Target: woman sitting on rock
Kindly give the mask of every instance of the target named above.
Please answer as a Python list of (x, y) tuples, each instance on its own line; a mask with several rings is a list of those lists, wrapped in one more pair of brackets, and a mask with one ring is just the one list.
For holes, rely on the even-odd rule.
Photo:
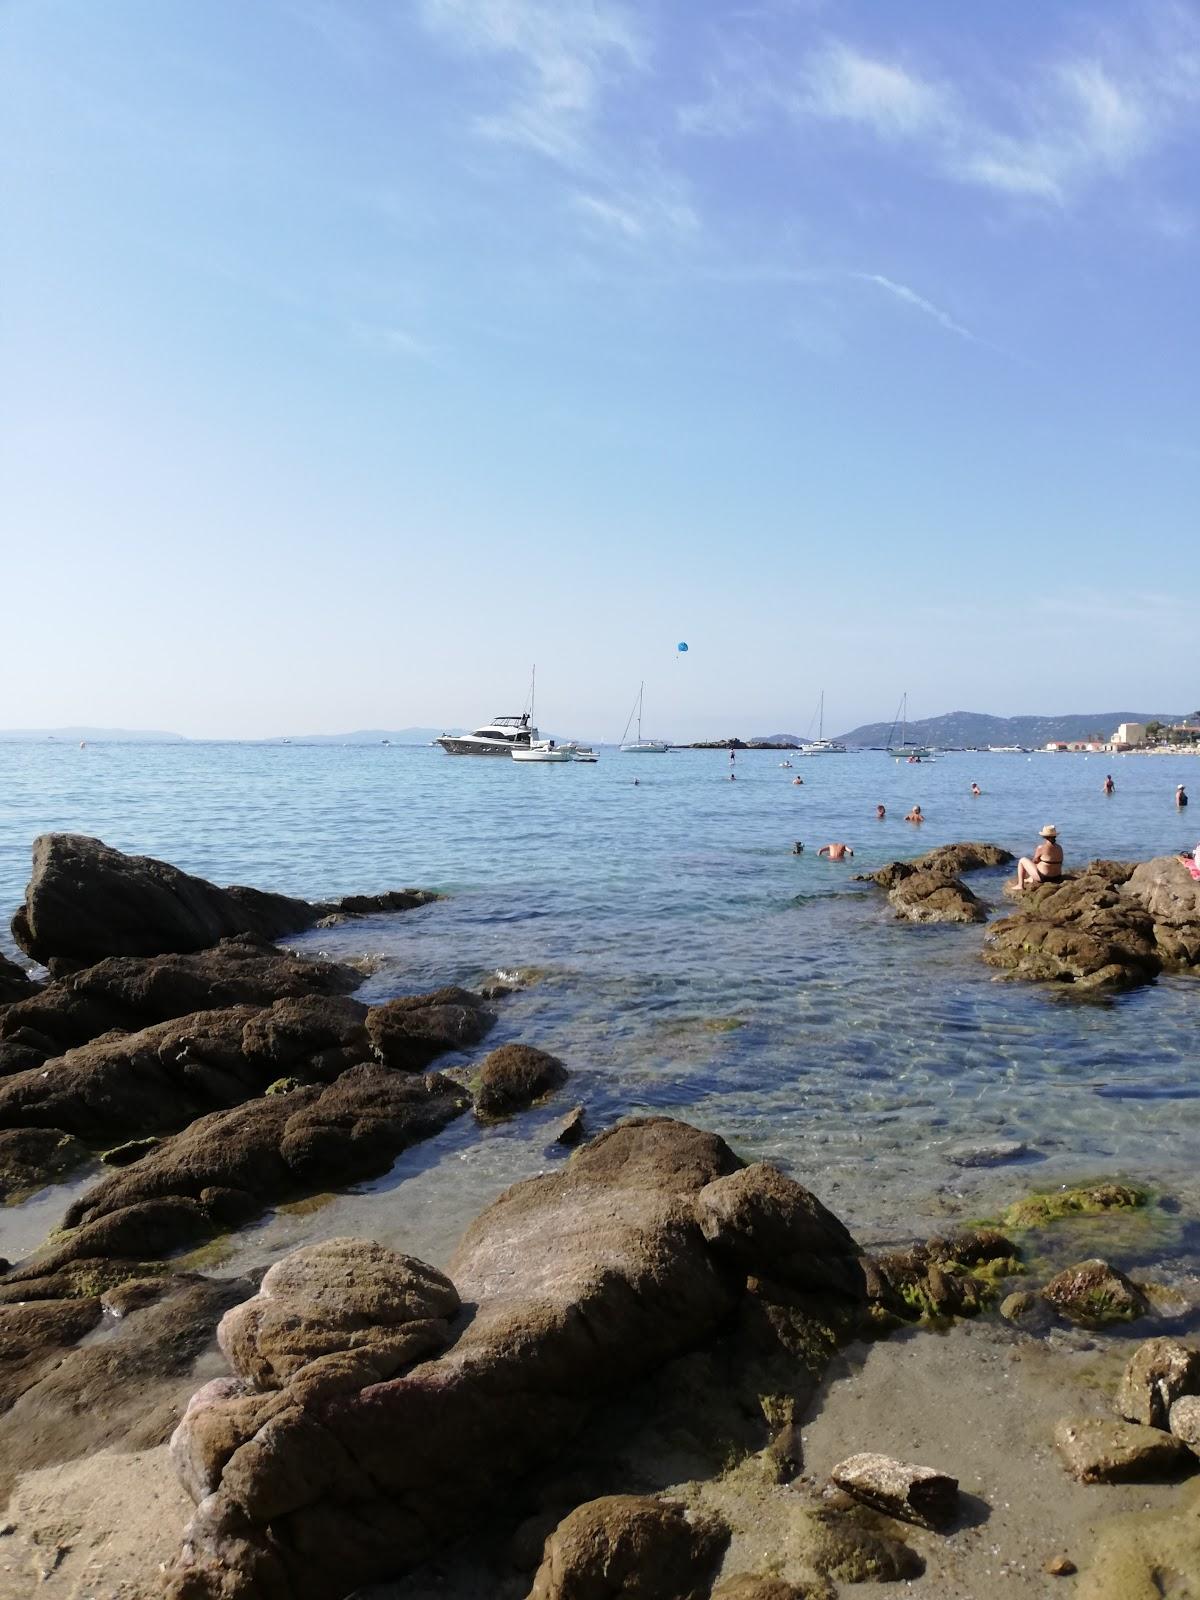
[(1041, 843), (1035, 848), (1032, 858), (1024, 857), (1018, 862), (1017, 877), (1017, 886), (1020, 892), (1043, 883), (1061, 880), (1064, 852), (1057, 842), (1057, 828), (1053, 825), (1047, 825), (1040, 830)]

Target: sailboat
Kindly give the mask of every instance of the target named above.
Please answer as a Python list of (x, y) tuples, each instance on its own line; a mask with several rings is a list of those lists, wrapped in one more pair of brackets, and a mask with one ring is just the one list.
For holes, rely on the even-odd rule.
[(823, 736), (824, 689), (820, 694), (818, 713), (818, 739), (800, 748), (797, 753), (804, 756), (813, 756), (846, 753), (846, 746), (838, 741), (826, 740)]
[[(889, 735), (888, 752), (894, 756), (923, 760), (929, 757), (929, 750), (918, 743), (907, 741), (907, 692), (903, 694)], [(898, 725), (901, 730), (901, 738), (899, 744), (892, 743)]]
[[(644, 693), (644, 680), (639, 687), (639, 695), (627, 721), (620, 747), (622, 753), (667, 753), (670, 747), (665, 741), (646, 738), (642, 737), (642, 717)], [(636, 715), (637, 738), (632, 741), (628, 740), (629, 729)]]

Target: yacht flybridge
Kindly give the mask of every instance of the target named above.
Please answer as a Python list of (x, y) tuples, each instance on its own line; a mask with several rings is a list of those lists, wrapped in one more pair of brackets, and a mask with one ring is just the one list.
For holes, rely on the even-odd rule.
[(470, 733), (458, 735), (444, 734), (433, 741), (449, 754), (509, 757), (518, 751), (527, 751), (535, 744), (540, 742), (537, 728), (531, 724), (530, 713), (526, 712), (518, 716), (499, 716)]

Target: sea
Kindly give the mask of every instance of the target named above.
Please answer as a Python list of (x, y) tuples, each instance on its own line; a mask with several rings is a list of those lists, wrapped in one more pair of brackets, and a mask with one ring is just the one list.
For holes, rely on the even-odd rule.
[[(971, 839), (1031, 852), (1043, 824), (1056, 824), (1069, 867), (1093, 857), (1142, 858), (1195, 846), (1200, 832), (1200, 764), (1190, 757), (952, 752), (915, 766), (876, 751), (805, 759), (765, 752), (685, 751), (639, 756), (602, 748), (597, 764), (544, 765), (448, 756), (434, 747), (228, 743), (0, 744), (0, 904), (14, 909), (24, 894), (32, 838), (50, 829), (92, 834), (125, 851), (154, 855), (223, 884), (243, 883), (317, 899), (414, 885), (438, 890), (445, 898), (413, 913), (368, 918), (290, 940), (297, 949), (361, 963), (368, 1002), (451, 983), (513, 982), (487, 1046), (519, 1039), (561, 1056), (571, 1080), (549, 1105), (483, 1128), (468, 1117), (399, 1159), (388, 1175), (343, 1193), (280, 1209), (206, 1258), (215, 1271), (261, 1265), (296, 1244), (337, 1233), (366, 1234), (441, 1264), (467, 1221), (511, 1182), (561, 1162), (553, 1125), (576, 1102), (595, 1132), (630, 1114), (675, 1116), (720, 1132), (741, 1155), (784, 1165), (871, 1243), (921, 1236), (952, 1221), (990, 1215), (1025, 1191), (1103, 1174), (1138, 1178), (1165, 1193), (1195, 1190), (1200, 1109), (1200, 981), (1177, 977), (1103, 1000), (1002, 979), (979, 958), (986, 928), (899, 923), (881, 893), (854, 875), (946, 842)], [(97, 1172), (89, 1170), (0, 1215), (0, 1254), (34, 1247)], [(973, 876), (971, 885), (1003, 914), (1002, 873)], [(851, 845), (854, 859), (831, 864), (816, 851), (834, 839)], [(1175, 784), (1195, 780), (1196, 805), (1181, 814), (1174, 805)], [(902, 819), (915, 801), (928, 818), (921, 828)]]

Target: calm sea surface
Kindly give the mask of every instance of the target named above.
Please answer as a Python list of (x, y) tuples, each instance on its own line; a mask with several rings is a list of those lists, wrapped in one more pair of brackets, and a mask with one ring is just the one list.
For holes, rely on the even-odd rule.
[[(949, 841), (977, 838), (1027, 852), (1044, 822), (1055, 822), (1070, 865), (1094, 856), (1143, 857), (1194, 845), (1200, 829), (1200, 763), (1194, 759), (953, 754), (914, 768), (878, 753), (798, 760), (789, 772), (778, 753), (739, 753), (733, 784), (725, 751), (635, 757), (604, 750), (598, 765), (543, 766), (446, 756), (434, 748), (220, 744), (92, 746), (0, 744), (0, 899), (7, 913), (22, 897), (32, 837), (44, 830), (82, 831), (212, 878), (317, 897), (411, 885), (439, 888), (450, 898), (410, 915), (372, 919), (294, 941), (339, 957), (373, 957), (366, 1000), (518, 969), (536, 981), (504, 1004), (492, 1044), (520, 1038), (562, 1055), (573, 1081), (554, 1106), (481, 1133), (466, 1120), (400, 1161), (389, 1176), (324, 1206), (271, 1216), (235, 1250), (229, 1269), (320, 1233), (364, 1231), (439, 1261), (467, 1219), (511, 1180), (547, 1166), (546, 1129), (573, 1101), (584, 1102), (593, 1128), (629, 1112), (672, 1113), (721, 1131), (745, 1156), (780, 1160), (868, 1237), (896, 1235), (1072, 1175), (1122, 1171), (1177, 1186), (1194, 1180), (1200, 1127), (1199, 982), (1173, 978), (1117, 1000), (1081, 1002), (1064, 993), (998, 981), (978, 957), (982, 929), (922, 928), (893, 921), (879, 892), (852, 882), (852, 873)], [(4, 1215), (0, 1249), (27, 1249), (58, 1218), (74, 1183)], [(1031, 1153), (1019, 1166), (963, 1168), (952, 1157), (962, 1146), (1021, 1140)], [(854, 864), (830, 865), (815, 850), (831, 838), (853, 845)], [(1176, 782), (1192, 782), (1197, 804), (1180, 816), (1172, 801)], [(900, 820), (915, 800), (929, 817), (922, 830)], [(980, 875), (974, 887), (998, 898), (1001, 877)], [(1114, 773), (1116, 796), (1100, 793), (1105, 771)]]

